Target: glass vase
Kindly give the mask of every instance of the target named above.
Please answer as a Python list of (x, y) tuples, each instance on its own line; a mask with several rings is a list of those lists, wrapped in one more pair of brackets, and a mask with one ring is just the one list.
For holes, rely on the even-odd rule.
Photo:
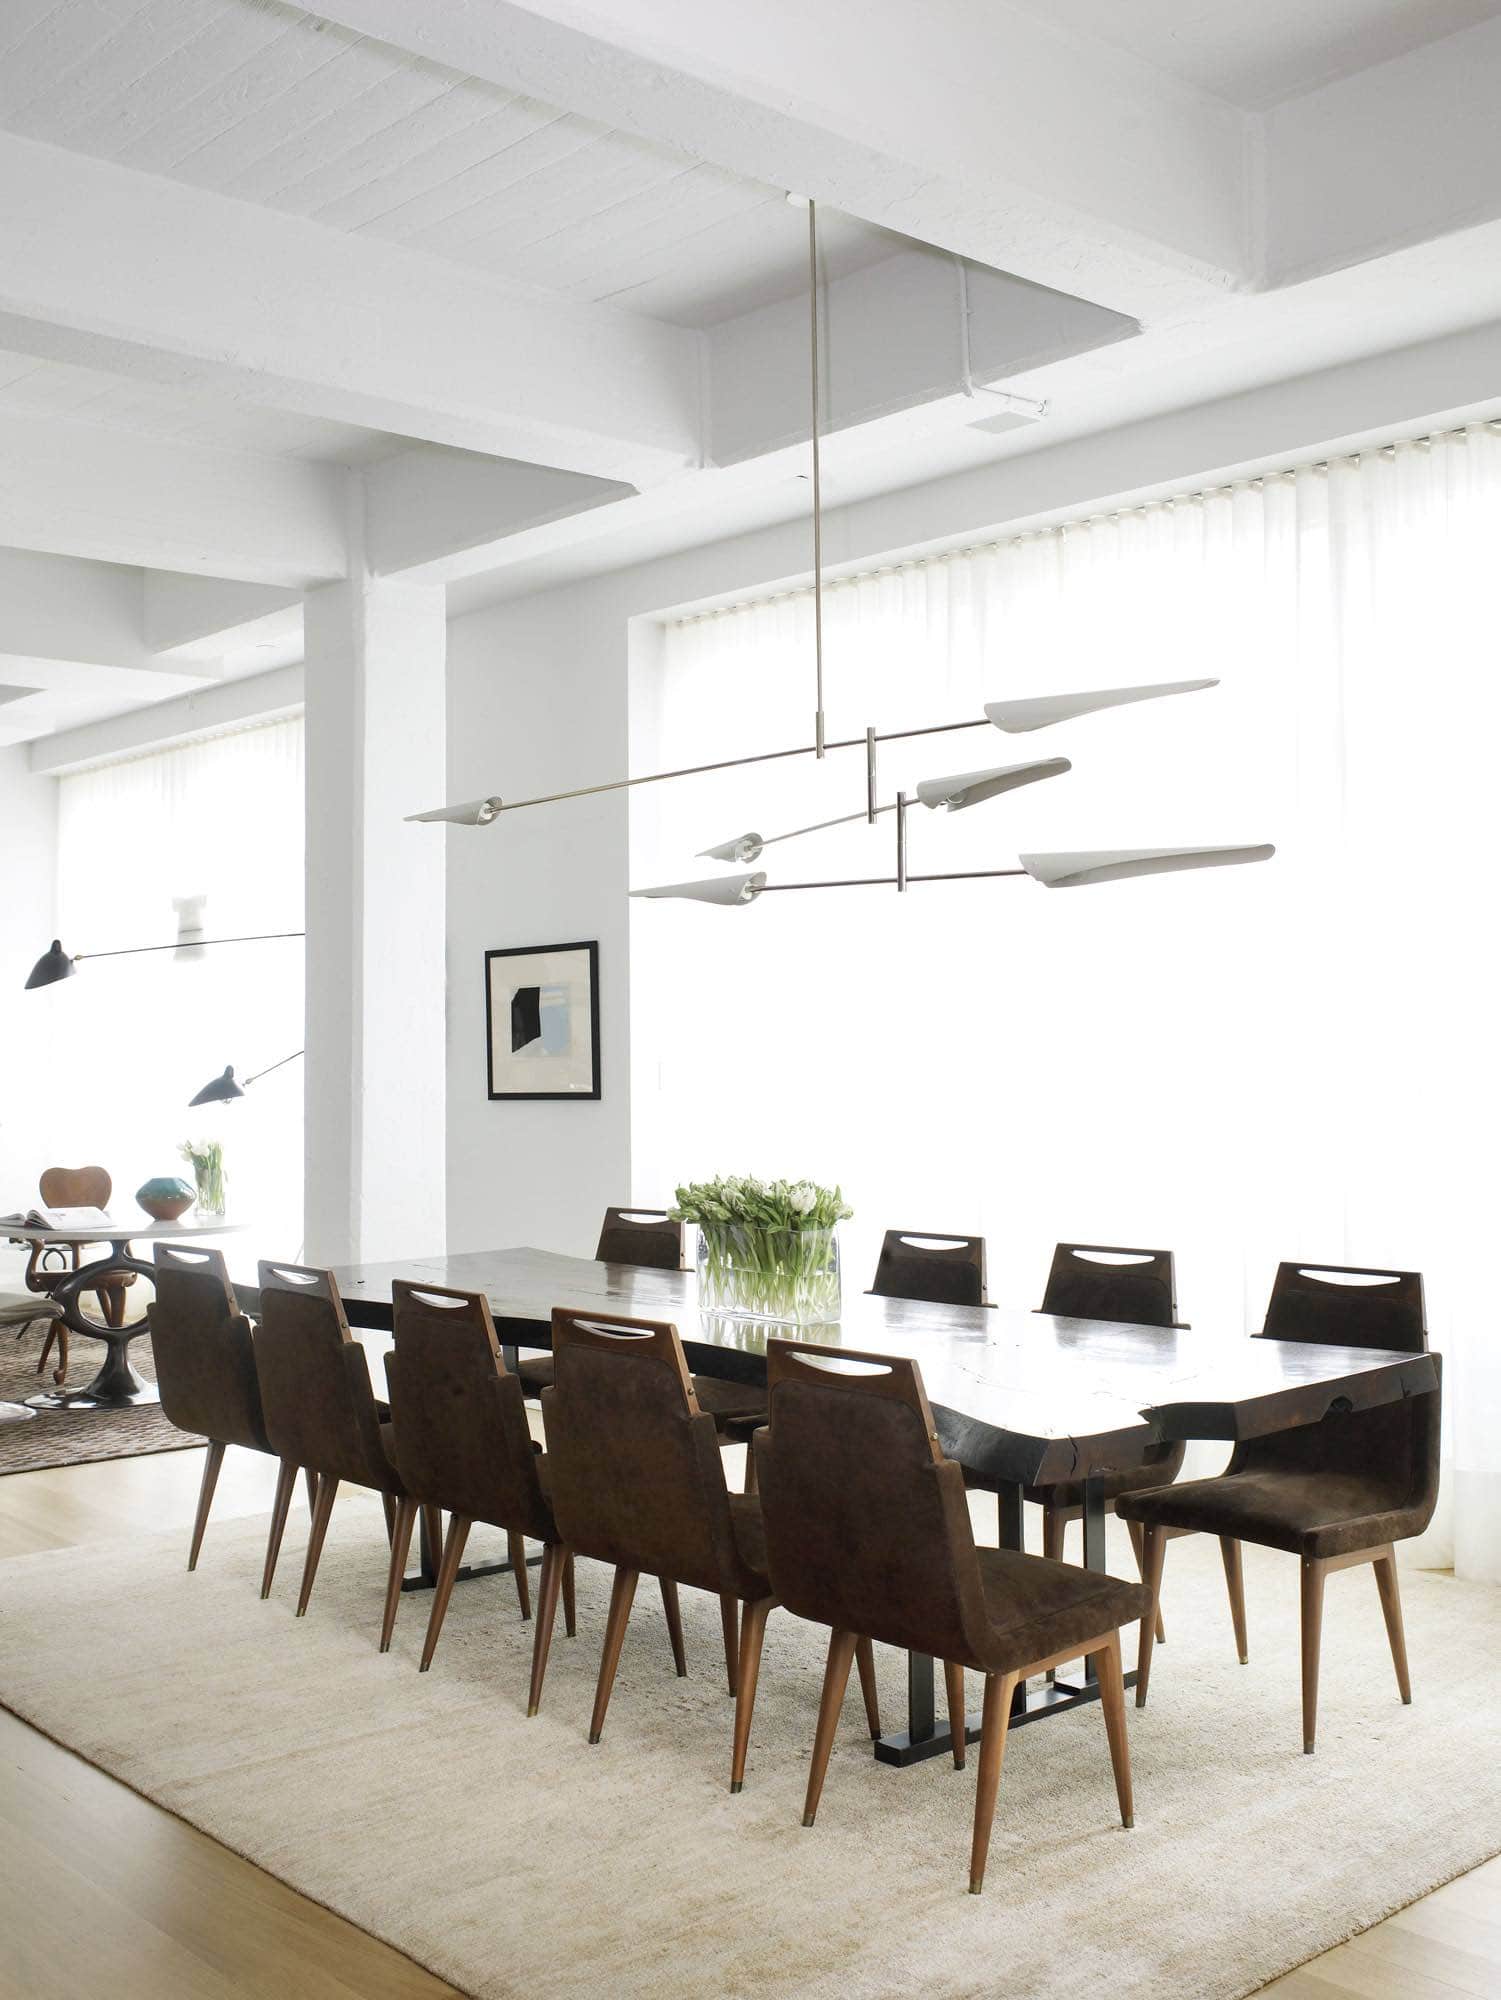
[(828, 1324), (840, 1319), (841, 1287), (837, 1229), (766, 1230), (743, 1224), (700, 1225), (697, 1254), (698, 1299), (701, 1312), (804, 1325)]

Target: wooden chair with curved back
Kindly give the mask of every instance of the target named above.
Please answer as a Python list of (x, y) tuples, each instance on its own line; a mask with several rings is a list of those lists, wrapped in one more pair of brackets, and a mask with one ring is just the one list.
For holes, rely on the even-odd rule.
[(538, 1711), (560, 1585), (569, 1637), (575, 1632), (572, 1556), (562, 1547), (544, 1489), (544, 1466), (529, 1429), (521, 1384), (505, 1366), (485, 1295), (398, 1280), (392, 1284), (394, 1349), (386, 1356), (394, 1459), (406, 1493), (396, 1504), (381, 1651), (389, 1650), (400, 1595), (402, 1578), (419, 1504), (425, 1502), (450, 1516), (419, 1668), (425, 1673), (431, 1663), (472, 1523), (480, 1521), (505, 1529), (524, 1619), (530, 1614), (525, 1537), (539, 1540), (544, 1548), (528, 1714)]
[[(91, 1165), (78, 1168), (50, 1167), (39, 1176), (38, 1191), (41, 1202), (48, 1208), (85, 1207), (109, 1208), (113, 1179), (104, 1167)], [(27, 1290), (48, 1294), (64, 1271), (77, 1270), (84, 1261), (82, 1244), (67, 1247), (32, 1245), (24, 1276)], [(118, 1272), (105, 1279), (95, 1292), (105, 1323), (113, 1328), (125, 1324), (125, 1290), (136, 1282), (133, 1272)], [(51, 1319), (35, 1372), (44, 1373), (54, 1341), (58, 1344), (59, 1363), (52, 1376), (60, 1387), (66, 1380), (69, 1363), (69, 1329), (64, 1318)]]
[[(595, 1251), (595, 1261), (636, 1267), (677, 1271), (684, 1267), (684, 1225), (659, 1208), (607, 1207)], [(758, 1387), (705, 1375), (694, 1379), (700, 1409), (714, 1416), (722, 1441), (726, 1446), (745, 1441), (756, 1424), (765, 1420), (764, 1390)], [(537, 1397), (555, 1380), (551, 1354), (520, 1355), (515, 1371), (529, 1396)]]
[[(1039, 1311), (1053, 1316), (1168, 1328), (1179, 1328), (1174, 1258), (1172, 1251), (1059, 1242), (1055, 1250)], [(1172, 1484), (1182, 1469), (1186, 1448), (1181, 1444), (1153, 1444), (1144, 1448), (1136, 1464), (1108, 1472), (1103, 1480), (1106, 1511), (1113, 1511), (1120, 1494)], [(1082, 1482), (1025, 1487), (1024, 1498), (1043, 1507), (1043, 1554), (1064, 1560), (1067, 1525), (1083, 1516)], [(1131, 1523), (1130, 1531), (1138, 1565), (1145, 1578), (1141, 1530)], [(1159, 1609), (1156, 1614), (1156, 1637), (1160, 1644), (1166, 1637)], [(1230, 1580), (1232, 1607), (1238, 1602), (1238, 1574)]]
[[(259, 1263), (260, 1318), (252, 1339), (267, 1434), (276, 1455), (317, 1473), (318, 1484), (297, 1609), (300, 1618), (306, 1611), (341, 1480), (380, 1492), (393, 1535), (396, 1505), (406, 1494), (389, 1445), (389, 1429), (372, 1390), (364, 1347), (352, 1337), (333, 1273), (317, 1268), (264, 1260)], [(279, 1549), (279, 1537), (268, 1553), (266, 1596)], [(441, 1539), (437, 1510), (430, 1510), (429, 1532), (436, 1546)]]
[[(163, 1414), (178, 1428), (208, 1440), (187, 1566), (195, 1570), (226, 1447), (231, 1444), (275, 1456), (266, 1428), (255, 1361), (251, 1323), (240, 1310), (221, 1252), (211, 1248), (157, 1242), (154, 1246), (154, 1298), (147, 1311)], [(295, 1459), (283, 1459), (278, 1472), (262, 1595), (267, 1594), (299, 1467)], [(316, 1481), (308, 1474), (309, 1506), (316, 1504)]]
[(732, 1792), (742, 1786), (766, 1618), (774, 1604), (761, 1557), (759, 1501), (728, 1492), (714, 1420), (700, 1408), (675, 1327), (665, 1322), (556, 1310), (552, 1316), (556, 1381), (542, 1397), (548, 1448), (550, 1496), (559, 1530), (571, 1550), (612, 1565), (615, 1576), (589, 1735), (592, 1744), (601, 1737), (638, 1579), (643, 1572), (658, 1577), (680, 1675), (684, 1672), (678, 1599), (679, 1584), (707, 1590), (720, 1600), (728, 1678), (737, 1703), (730, 1779)]
[(915, 1361), (772, 1339), (767, 1346), (770, 1422), (755, 1439), (770, 1587), (787, 1610), (832, 1629), (803, 1817), (805, 1827), (814, 1823), (858, 1635), (943, 1660), (956, 1768), (965, 1762), (966, 1713), (963, 1674), (967, 1667), (985, 1675), (982, 1736), (969, 1879), (971, 1894), (982, 1888), (1014, 1690), (1019, 1681), (1082, 1653), (1095, 1657), (1122, 1821), (1130, 1827), (1133, 1816), (1119, 1628), (1139, 1618), (1148, 1598), (1142, 1586), (1007, 1549), (975, 1546), (962, 1467), (944, 1457)]
[(884, 1235), (870, 1292), (876, 1296), (967, 1306), (987, 1306), (986, 1241), (980, 1236), (889, 1230)]
[[(1440, 1467), (1440, 1392), (1436, 1389), (1361, 1412), (1333, 1408), (1320, 1422), (1240, 1442), (1223, 1475), (1121, 1497), (1117, 1511), (1143, 1529), (1144, 1572), (1154, 1603), (1160, 1587), (1166, 1538), (1196, 1532), (1215, 1533), (1238, 1574), (1240, 1544), (1246, 1541), (1298, 1555), (1301, 1562), (1302, 1707), (1304, 1752), (1315, 1749), (1324, 1584), (1331, 1571), (1368, 1564), (1374, 1568), (1401, 1700), (1409, 1705), (1411, 1698), (1394, 1544), (1424, 1532), (1436, 1507)], [(1415, 1353), (1427, 1353), (1423, 1282), (1418, 1272), (1285, 1262), (1278, 1267), (1260, 1338)], [(1146, 1702), (1152, 1662), (1152, 1625), (1143, 1622), (1136, 1705)], [(1242, 1606), (1236, 1632), (1242, 1664), (1248, 1657)]]

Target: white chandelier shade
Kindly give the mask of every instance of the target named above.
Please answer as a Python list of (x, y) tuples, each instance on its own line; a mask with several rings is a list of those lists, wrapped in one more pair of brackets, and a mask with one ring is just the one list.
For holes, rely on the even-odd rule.
[(1276, 850), (1272, 843), (1250, 845), (1134, 850), (1107, 850), (1019, 854), (1018, 859), (1028, 875), (1050, 889), (1106, 883), (1155, 874), (1247, 864), (1271, 859)]
[(762, 836), (755, 832), (748, 832), (731, 840), (698, 852), (695, 858), (708, 858), (742, 866), (759, 858), (765, 843)]
[(916, 797), (921, 804), (930, 809), (962, 810), (1023, 786), (1066, 774), (1072, 767), (1070, 760), (1058, 757), (922, 780), (916, 785)]
[(652, 899), (672, 898), (692, 900), (717, 906), (740, 906), (754, 901), (766, 885), (767, 878), (764, 871), (655, 886), (631, 891), (632, 897)]
[(504, 808), (504, 802), (498, 795), (441, 807), (405, 816), (408, 823), (417, 822), (443, 822), (480, 827), (490, 825)]
[(1176, 682), (1052, 695), (984, 704), (986, 717), (997, 728), (1007, 733), (1026, 733), (1101, 710), (1212, 688), (1219, 684), (1215, 677)]

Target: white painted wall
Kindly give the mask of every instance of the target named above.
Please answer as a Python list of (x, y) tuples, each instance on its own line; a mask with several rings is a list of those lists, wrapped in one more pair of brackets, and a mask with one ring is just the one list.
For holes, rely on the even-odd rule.
[(0, 863), (7, 884), (0, 902), (0, 1132), (0, 1207), (8, 1209), (34, 1197), (39, 1157), (45, 1159), (51, 1054), (46, 1010), (39, 1016), (33, 1003), (40, 997), (23, 989), (28, 971), (52, 938), (55, 917), (56, 779), (28, 771), (24, 748), (0, 749)]

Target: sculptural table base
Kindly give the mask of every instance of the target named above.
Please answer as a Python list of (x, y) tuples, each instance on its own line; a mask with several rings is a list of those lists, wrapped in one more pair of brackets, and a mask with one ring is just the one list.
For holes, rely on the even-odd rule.
[(89, 1411), (155, 1405), (161, 1401), (156, 1384), (143, 1380), (130, 1365), (128, 1349), (132, 1341), (149, 1331), (145, 1313), (129, 1325), (113, 1328), (84, 1318), (78, 1304), (81, 1294), (94, 1292), (109, 1275), (127, 1271), (153, 1279), (154, 1266), (127, 1254), (123, 1246), (112, 1254), (70, 1273), (50, 1294), (62, 1309), (64, 1321), (73, 1333), (106, 1343), (106, 1358), (93, 1380), (83, 1389), (47, 1391), (25, 1399), (30, 1411), (69, 1410)]

